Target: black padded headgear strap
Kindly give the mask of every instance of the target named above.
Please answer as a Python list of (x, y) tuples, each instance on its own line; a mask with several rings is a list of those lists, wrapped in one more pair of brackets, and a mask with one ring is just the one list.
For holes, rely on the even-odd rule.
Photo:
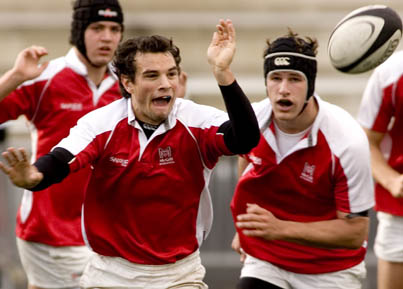
[(314, 94), (316, 74), (317, 72), (317, 63), (314, 52), (311, 46), (303, 40), (298, 45), (293, 37), (283, 37), (277, 39), (272, 43), (265, 56), (264, 65), (264, 77), (266, 78), (268, 73), (275, 71), (297, 71), (303, 73), (306, 77), (308, 86), (307, 91), (306, 101)]
[(122, 27), (123, 31), (123, 13), (120, 5), (118, 0), (76, 0), (74, 6), (73, 17), (71, 26), (70, 41), (71, 44), (77, 47), (81, 54), (91, 63), (87, 55), (84, 38), (84, 33), (89, 24), (100, 21), (111, 21), (119, 23)]

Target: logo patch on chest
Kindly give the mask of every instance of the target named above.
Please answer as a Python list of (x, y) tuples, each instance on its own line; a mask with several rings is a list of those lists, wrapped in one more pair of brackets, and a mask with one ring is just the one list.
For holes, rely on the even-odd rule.
[(126, 159), (119, 158), (112, 156), (109, 159), (111, 162), (119, 165), (123, 167), (126, 167), (128, 164), (128, 160)]
[(82, 103), (60, 103), (60, 108), (64, 110), (78, 111), (82, 111), (83, 110), (83, 106)]
[(305, 162), (303, 170), (300, 176), (300, 178), (301, 178), (308, 182), (313, 183), (314, 177), (314, 173), (316, 166), (314, 165), (310, 165), (309, 163)]
[(170, 146), (169, 146), (165, 148), (158, 148), (159, 157), (159, 161), (160, 165), (164, 165), (171, 164), (175, 163), (175, 162), (172, 155), (172, 150)]

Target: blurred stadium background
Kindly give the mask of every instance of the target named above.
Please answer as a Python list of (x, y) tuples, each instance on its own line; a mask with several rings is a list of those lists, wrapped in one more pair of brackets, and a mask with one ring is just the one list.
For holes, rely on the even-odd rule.
[[(233, 20), (237, 31), (237, 52), (232, 67), (241, 86), (252, 101), (259, 100), (265, 97), (265, 89), (262, 74), (262, 53), (266, 38), (273, 38), (285, 34), (288, 26), (301, 35), (315, 36), (319, 41), (318, 72), (316, 90), (322, 98), (341, 106), (355, 116), (363, 89), (371, 72), (355, 75), (342, 74), (331, 67), (327, 54), (327, 40), (335, 24), (349, 12), (359, 7), (372, 4), (382, 4), (390, 6), (403, 16), (403, 1), (342, 0), (334, 1), (310, 0), (219, 0), (190, 1), (180, 0), (120, 0), (125, 13), (125, 39), (134, 36), (148, 34), (161, 34), (172, 38), (181, 49), (183, 69), (189, 74), (187, 97), (201, 103), (223, 108), (223, 104), (216, 84), (206, 60), (206, 51), (216, 24), (219, 18), (229, 18)], [(0, 37), (1, 41), (0, 74), (12, 67), (15, 58), (20, 50), (33, 44), (45, 46), (49, 52), (48, 60), (65, 54), (69, 48), (68, 40), (71, 18), (71, 0), (0, 0)], [(237, 177), (235, 157), (227, 157), (222, 160), (216, 168), (210, 184), (215, 211), (215, 219), (212, 232), (202, 247), (202, 259), (207, 269), (206, 281), (212, 289), (227, 289), (234, 288), (238, 278), (240, 266), (238, 255), (230, 250), (230, 246), (234, 231), (229, 209), (229, 205)], [(20, 200), (22, 192), (14, 187), (0, 173), (0, 289), (19, 289), (26, 288), (25, 276), (21, 268), (15, 244), (15, 216)], [(22, 118), (5, 124), (6, 135), (4, 139), (0, 137), (0, 147), (1, 151), (10, 146), (30, 148), (30, 138), (25, 120)], [(371, 211), (371, 227), (367, 260), (368, 276), (363, 289), (376, 289), (376, 261), (372, 250), (373, 238), (376, 228), (376, 218)]]

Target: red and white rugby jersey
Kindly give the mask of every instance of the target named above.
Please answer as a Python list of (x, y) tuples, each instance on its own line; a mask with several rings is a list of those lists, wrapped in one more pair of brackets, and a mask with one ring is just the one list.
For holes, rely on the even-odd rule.
[[(336, 211), (355, 213), (367, 210), (373, 206), (373, 186), (370, 165), (369, 146), (365, 133), (359, 125), (347, 112), (336, 106), (326, 102), (315, 96), (319, 106), (319, 112), (309, 132), (281, 158), (276, 143), (274, 125), (270, 117), (272, 113), (269, 98), (253, 105), (262, 134), (258, 145), (246, 157), (250, 163), (238, 182), (231, 205), (234, 221), (238, 214), (245, 214), (247, 203), (255, 203), (272, 212), (278, 219), (300, 222), (313, 222), (337, 218)], [(292, 272), (310, 274), (333, 272), (351, 267), (361, 262), (364, 258), (366, 250), (366, 243), (358, 250), (316, 248), (285, 241), (267, 241), (261, 238), (247, 237), (238, 230), (242, 247), (248, 254)]]
[[(86, 68), (72, 48), (67, 55), (51, 61), (46, 69), (38, 78), (24, 83), (2, 101), (0, 103), (0, 123), (17, 118), (21, 115), (25, 115), (29, 122), (30, 126), (32, 145), (32, 156), (33, 160), (49, 152), (60, 140), (68, 135), (69, 129), (75, 125), (78, 119), (88, 112), (111, 102), (121, 97), (116, 77), (111, 74), (105, 78), (98, 88), (87, 78)], [(38, 192), (25, 191), (17, 217), (17, 236), (28, 241), (33, 241), (55, 246), (84, 245), (81, 230), (80, 220), (82, 203), (89, 175), (90, 168), (70, 175), (60, 183)]]
[(101, 255), (121, 257), (135, 263), (154, 265), (172, 263), (189, 255), (197, 249), (210, 230), (212, 219), (212, 209), (208, 185), (209, 178), (213, 168), (221, 155), (230, 153), (224, 142), (223, 134), (217, 132), (220, 125), (228, 119), (225, 113), (214, 108), (196, 104), (188, 100), (177, 99), (167, 120), (148, 139), (135, 119), (130, 99), (122, 99), (88, 114), (78, 121), (77, 126), (72, 129), (69, 136), (56, 146), (66, 149), (76, 157), (69, 167), (73, 172), (91, 164), (93, 170), (85, 197), (83, 213), (83, 233), (88, 245), (96, 252)]
[[(393, 54), (390, 58), (377, 68), (374, 71), (367, 84), (361, 103), (358, 116), (358, 120), (363, 127), (386, 134), (381, 145), (381, 149), (389, 165), (400, 173), (403, 173), (403, 135), (402, 131), (403, 127), (403, 50)], [(403, 198), (396, 198), (380, 184), (376, 184), (375, 192), (376, 210), (386, 212), (394, 215), (403, 216)]]

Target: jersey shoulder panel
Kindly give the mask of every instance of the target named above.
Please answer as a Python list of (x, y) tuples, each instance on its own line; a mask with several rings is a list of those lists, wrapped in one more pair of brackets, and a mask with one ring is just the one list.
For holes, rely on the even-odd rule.
[(367, 128), (382, 132), (385, 132), (389, 123), (395, 102), (395, 92), (403, 89), (398, 87), (402, 85), (403, 71), (403, 51), (396, 52), (387, 60), (375, 69), (368, 81), (364, 90), (360, 105), (357, 119), (361, 125)]
[(212, 126), (219, 126), (228, 119), (228, 115), (223, 111), (211, 106), (204, 105), (198, 104), (190, 100), (182, 99), (176, 99), (173, 110), (173, 115), (180, 120), (185, 124), (190, 127), (204, 128), (208, 128)]
[(339, 177), (344, 176), (347, 183), (347, 190), (350, 212), (358, 212), (367, 210), (374, 205), (373, 188), (373, 183), (370, 162), (370, 153), (368, 140), (364, 131), (355, 119), (345, 110), (335, 105), (325, 102), (321, 104), (322, 113), (321, 120), (319, 124), (319, 129), (323, 134), (330, 149), (332, 154), (340, 165)]
[(122, 120), (128, 117), (128, 104), (129, 100), (125, 98), (121, 98), (103, 107), (93, 110), (78, 120), (77, 125), (70, 130), (69, 136), (61, 141), (56, 147), (62, 147), (70, 151), (74, 156), (80, 152), (99, 135), (105, 132), (112, 131), (117, 124)]
[(361, 146), (368, 146), (368, 143), (366, 135), (364, 131), (357, 121), (353, 118), (349, 112), (338, 106), (324, 101), (321, 101), (320, 113), (321, 117), (318, 127), (322, 132), (328, 141), (329, 145), (332, 147), (332, 151), (335, 152), (341, 151), (346, 148), (350, 148), (359, 150)]

